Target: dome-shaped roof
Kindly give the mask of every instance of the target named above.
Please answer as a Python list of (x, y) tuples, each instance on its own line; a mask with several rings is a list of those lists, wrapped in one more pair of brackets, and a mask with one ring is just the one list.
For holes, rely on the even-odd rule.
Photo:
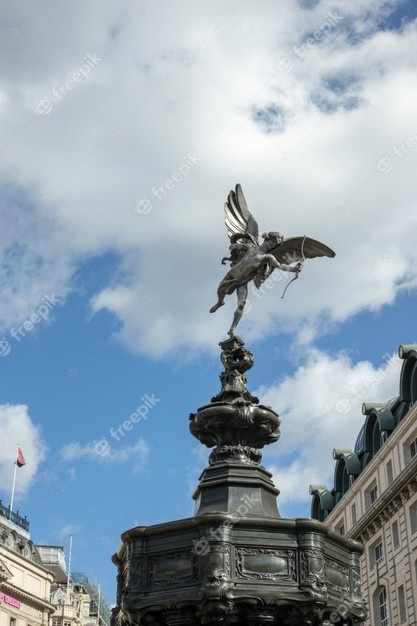
[(399, 395), (383, 403), (368, 402), (363, 404), (362, 413), (366, 416), (356, 440), (353, 453), (347, 449), (334, 450), (334, 456), (336, 463), (333, 489), (329, 491), (324, 485), (312, 485), (309, 490), (312, 496), (312, 518), (323, 520), (331, 509), (343, 496), (356, 478), (372, 459), (410, 409), (413, 404), (417, 402), (417, 345), (404, 345), (399, 347), (399, 357), (404, 360), (401, 371), (399, 385)]
[(354, 449), (354, 453), (359, 457), (361, 457), (361, 456), (365, 450), (364, 443), (364, 426), (363, 424), (359, 433), (355, 443)]

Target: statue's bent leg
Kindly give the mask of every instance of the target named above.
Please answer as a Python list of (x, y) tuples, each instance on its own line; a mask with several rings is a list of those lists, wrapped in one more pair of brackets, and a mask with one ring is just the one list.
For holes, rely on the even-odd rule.
[(234, 291), (235, 287), (235, 283), (234, 279), (228, 278), (227, 279), (227, 275), (221, 282), (218, 288), (217, 293), (218, 300), (216, 304), (210, 308), (210, 312), (213, 313), (219, 308), (224, 305), (224, 300), (225, 296), (230, 294)]
[(210, 313), (214, 313), (219, 308), (224, 305), (224, 300), (219, 300), (217, 303), (210, 308)]

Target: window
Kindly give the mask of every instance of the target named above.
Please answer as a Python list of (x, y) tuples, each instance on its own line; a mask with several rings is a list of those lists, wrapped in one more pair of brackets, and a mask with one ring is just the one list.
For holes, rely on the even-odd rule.
[(379, 619), (380, 626), (389, 626), (389, 621), (387, 603), (387, 595), (384, 587), (380, 592), (378, 596)]
[(392, 525), (392, 541), (394, 549), (398, 548), (400, 544), (399, 534), (398, 523), (397, 521), (394, 521)]
[(336, 532), (337, 532), (341, 535), (345, 535), (345, 526), (343, 522), (341, 522), (336, 528)]
[(383, 544), (379, 539), (378, 543), (373, 544), (369, 549), (369, 555), (370, 567), (374, 569), (376, 565), (383, 560), (384, 556)]
[(403, 622), (407, 619), (406, 608), (404, 589), (405, 588), (401, 585), (398, 589), (398, 602), (400, 621)]
[(12, 617), (10, 617), (10, 626), (16, 626), (16, 619)]
[(375, 501), (377, 500), (378, 496), (378, 488), (376, 484), (375, 483), (369, 487), (365, 492), (365, 506), (366, 510), (370, 508)]
[(386, 466), (387, 482), (389, 486), (393, 481), (394, 479), (393, 475), (393, 471), (392, 462), (390, 461), (389, 460)]
[(417, 531), (417, 503), (412, 504), (409, 509), (410, 522), (411, 532), (413, 533)]
[(417, 437), (409, 444), (410, 450), (410, 457), (412, 458), (417, 455)]
[(417, 455), (417, 437), (415, 432), (412, 436), (411, 434), (412, 439), (408, 439), (408, 441), (404, 444), (403, 449), (404, 458), (405, 464), (410, 463)]
[(354, 526), (357, 522), (357, 519), (356, 504), (352, 504), (351, 511), (352, 526), (353, 524)]
[(382, 543), (380, 543), (376, 545), (374, 549), (375, 553), (375, 562), (377, 563), (383, 560), (383, 547)]

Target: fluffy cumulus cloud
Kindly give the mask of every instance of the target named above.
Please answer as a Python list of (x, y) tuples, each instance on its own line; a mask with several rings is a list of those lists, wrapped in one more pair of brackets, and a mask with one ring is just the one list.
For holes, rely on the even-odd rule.
[(272, 406), (281, 416), (281, 439), (276, 446), (264, 449), (264, 464), (273, 472), (275, 483), (281, 491), (280, 502), (287, 509), (305, 510), (310, 498), (308, 488), (312, 483), (327, 484), (330, 489), (333, 484), (334, 463), (331, 452), (335, 448), (353, 449), (364, 419), (361, 408), (364, 402), (384, 402), (398, 395), (399, 375), (402, 362), (397, 355), (384, 354), (377, 368), (367, 361), (353, 363), (345, 353), (333, 357), (316, 350), (311, 350), (306, 356), (304, 363), (294, 373), (273, 386), (261, 388), (258, 393), (263, 403)]
[(85, 460), (109, 465), (114, 464), (130, 463), (134, 471), (139, 471), (146, 465), (149, 455), (149, 448), (144, 439), (140, 438), (134, 445), (116, 448), (112, 448), (108, 441), (104, 439), (92, 443), (82, 444), (75, 442), (68, 443), (62, 447), (60, 454), (63, 461), (70, 462), (80, 460)]
[[(11, 493), (16, 456), (17, 444), (21, 448), (26, 464), (17, 470), (15, 489), (15, 497), (18, 504), (19, 497), (25, 495), (35, 479), (39, 466), (44, 459), (46, 452), (46, 446), (39, 427), (33, 423), (30, 417), (27, 405), (0, 405), (0, 439), (2, 452), (0, 464), (0, 489), (7, 494)], [(6, 506), (10, 502), (4, 502)]]
[(363, 310), (374, 309), (393, 302), (400, 290), (415, 288), (417, 273), (416, 232), (409, 228), (415, 214), (414, 176), (417, 151), (415, 59), (417, 52), (416, 21), (401, 22), (398, 16), (402, 3), (380, 0), (244, 3), (237, 0), (199, 4), (184, 0), (177, 6), (157, 0), (137, 6), (127, 2), (93, 1), (86, 7), (80, 0), (67, 4), (21, 2), (6, 8), (1, 33), (3, 55), (0, 60), (1, 222), (6, 235), (0, 248), (0, 285), (10, 304), (0, 312), (2, 333), (34, 311), (46, 292), (64, 296), (77, 286), (73, 271), (101, 251), (114, 251), (120, 263), (113, 281), (92, 295), (92, 311), (111, 311), (120, 321), (118, 336), (130, 349), (158, 357), (181, 346), (209, 345), (230, 321), (231, 304), (209, 318), (208, 313), (224, 269), (217, 262), (226, 254), (228, 242), (222, 221), (222, 205), (229, 188), (240, 181), (262, 230), (280, 230), (287, 236), (306, 234), (324, 241), (338, 252), (335, 260), (310, 261), (285, 304), (280, 302), (278, 290), (262, 302), (254, 298), (251, 316), (244, 320), (246, 338), (255, 338), (262, 328), (301, 328), (304, 337), (314, 335), (323, 317), (338, 323)]

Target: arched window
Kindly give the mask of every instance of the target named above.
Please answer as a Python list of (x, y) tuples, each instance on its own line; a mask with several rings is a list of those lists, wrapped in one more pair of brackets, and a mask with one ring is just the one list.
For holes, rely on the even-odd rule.
[(375, 626), (389, 626), (389, 616), (387, 594), (385, 587), (379, 587), (374, 596), (374, 606)]

